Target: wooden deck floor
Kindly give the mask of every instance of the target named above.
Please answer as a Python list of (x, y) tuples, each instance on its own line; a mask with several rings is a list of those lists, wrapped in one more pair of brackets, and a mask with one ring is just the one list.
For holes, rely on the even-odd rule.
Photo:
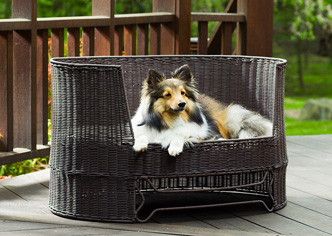
[(137, 224), (102, 223), (72, 220), (58, 217), (48, 211), (48, 195), (49, 171), (47, 170), (0, 181), (0, 236), (31, 235), (124, 235), (135, 235), (139, 236), (158, 235), (251, 235), (259, 236), (266, 235), (296, 235), (301, 236), (308, 235), (332, 235), (332, 135), (320, 135), (318, 136), (297, 136), (287, 137), (287, 143), (289, 162), (287, 177), (287, 191), (288, 203), (285, 208), (274, 213), (268, 213), (263, 209), (257, 206), (246, 206), (175, 212), (167, 212), (156, 214), (149, 223)]

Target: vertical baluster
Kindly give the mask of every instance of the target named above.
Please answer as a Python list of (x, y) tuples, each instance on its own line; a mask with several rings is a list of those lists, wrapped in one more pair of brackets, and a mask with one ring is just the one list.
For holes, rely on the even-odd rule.
[(94, 56), (94, 28), (92, 27), (83, 27), (82, 32), (83, 44), (83, 48), (82, 52), (83, 56)]
[[(110, 27), (96, 27), (95, 30), (95, 51), (94, 49), (95, 56), (107, 56), (111, 55), (110, 38)], [(114, 52), (112, 49), (112, 54), (114, 54)]]
[(48, 142), (48, 30), (37, 30), (37, 70), (36, 74), (37, 86), (37, 143), (46, 145)]
[(208, 22), (206, 21), (199, 21), (198, 24), (198, 54), (208, 54)]
[(159, 24), (153, 23), (155, 24), (150, 24), (150, 55), (160, 55), (160, 24)]
[(148, 53), (148, 25), (146, 24), (140, 24), (138, 25), (137, 40), (138, 43), (137, 48), (137, 54), (140, 55), (147, 55)]
[(0, 94), (0, 151), (13, 151), (13, 59), (12, 55), (13, 45), (13, 36), (12, 32), (0, 32)]
[(63, 57), (64, 55), (64, 29), (52, 29), (51, 34), (51, 51), (52, 57)]
[(124, 30), (124, 47), (125, 55), (136, 55), (136, 25), (125, 25)]
[(160, 29), (160, 54), (165, 55), (174, 55), (175, 53), (175, 40), (174, 27), (173, 22), (169, 23), (162, 23)]
[(246, 31), (245, 22), (238, 22), (237, 25), (236, 32), (237, 36), (236, 45), (236, 54), (239, 55), (246, 55)]
[(116, 25), (114, 31), (114, 55), (122, 55), (122, 54), (124, 47), (124, 39), (123, 41), (124, 34), (124, 30), (122, 25)]
[(67, 56), (79, 56), (80, 50), (80, 28), (68, 28), (67, 31)]
[(222, 23), (224, 24), (222, 29), (221, 48), (221, 54), (225, 55), (229, 55), (232, 54), (232, 41), (233, 27), (233, 23), (231, 22), (226, 22)]

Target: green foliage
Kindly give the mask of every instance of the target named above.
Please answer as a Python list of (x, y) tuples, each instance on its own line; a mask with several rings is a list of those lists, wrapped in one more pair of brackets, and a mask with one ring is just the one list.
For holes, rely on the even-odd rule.
[(1, 0), (0, 3), (0, 19), (12, 18), (11, 17), (11, 13), (12, 9), (11, 6), (12, 0)]
[(150, 0), (115, 0), (115, 14), (137, 13), (141, 13), (152, 12), (152, 1)]
[[(37, 17), (53, 17), (76, 16), (88, 16), (92, 15), (92, 0), (57, 0), (53, 1), (47, 0), (37, 0)], [(115, 0), (115, 14), (137, 13), (148, 12), (152, 12), (152, 0)], [(11, 18), (11, 8), (12, 0), (1, 0), (0, 3), (0, 19), (7, 18)]]
[(0, 166), (0, 176), (8, 176), (13, 175), (11, 176), (16, 176), (29, 173), (35, 171), (47, 168), (48, 166), (49, 157), (45, 157), (41, 158), (37, 158), (20, 162)]
[(54, 1), (44, 0), (37, 0), (37, 17), (54, 17), (75, 16), (87, 16), (91, 15), (92, 4), (92, 0), (58, 0)]
[(219, 12), (219, 13), (223, 12), (229, 1), (230, 0), (192, 0), (192, 11), (195, 12)]
[(324, 29), (331, 29), (332, 11), (331, 0), (275, 0), (275, 13), (277, 13), (278, 17), (283, 27), (287, 28), (288, 26), (292, 34), (290, 39), (294, 40), (315, 40), (315, 28), (319, 25)]

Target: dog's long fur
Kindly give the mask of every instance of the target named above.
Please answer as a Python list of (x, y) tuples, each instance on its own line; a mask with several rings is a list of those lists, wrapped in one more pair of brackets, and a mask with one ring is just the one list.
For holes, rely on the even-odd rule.
[(160, 143), (163, 148), (168, 148), (169, 155), (174, 156), (179, 155), (183, 150), (185, 144), (206, 140), (221, 139), (247, 138), (272, 135), (272, 124), (269, 120), (254, 112), (248, 110), (240, 105), (234, 104), (226, 105), (206, 95), (200, 95), (196, 89), (195, 85), (195, 81), (188, 65), (184, 65), (176, 70), (172, 75), (172, 78), (168, 79), (159, 73), (153, 70), (149, 70), (147, 78), (144, 82), (141, 94), (141, 99), (139, 107), (132, 119), (135, 140), (134, 149), (137, 153), (146, 150), (149, 143)]

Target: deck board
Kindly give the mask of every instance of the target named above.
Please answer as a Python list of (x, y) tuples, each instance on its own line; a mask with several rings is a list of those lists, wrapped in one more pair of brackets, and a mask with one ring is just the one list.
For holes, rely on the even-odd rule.
[(241, 206), (158, 213), (148, 223), (138, 224), (102, 223), (66, 219), (54, 215), (48, 211), (49, 169), (0, 181), (0, 236), (13, 235), (120, 235), (156, 236), (167, 235), (220, 235), (233, 236), (237, 235), (246, 236), (297, 235), (301, 236), (312, 235), (332, 235), (332, 173), (331, 169), (332, 161), (332, 135), (318, 135), (316, 136), (295, 136), (287, 137), (287, 146), (289, 161), (287, 173), (287, 193), (288, 203), (285, 208), (273, 213), (268, 213), (260, 206), (253, 205), (247, 206)]

